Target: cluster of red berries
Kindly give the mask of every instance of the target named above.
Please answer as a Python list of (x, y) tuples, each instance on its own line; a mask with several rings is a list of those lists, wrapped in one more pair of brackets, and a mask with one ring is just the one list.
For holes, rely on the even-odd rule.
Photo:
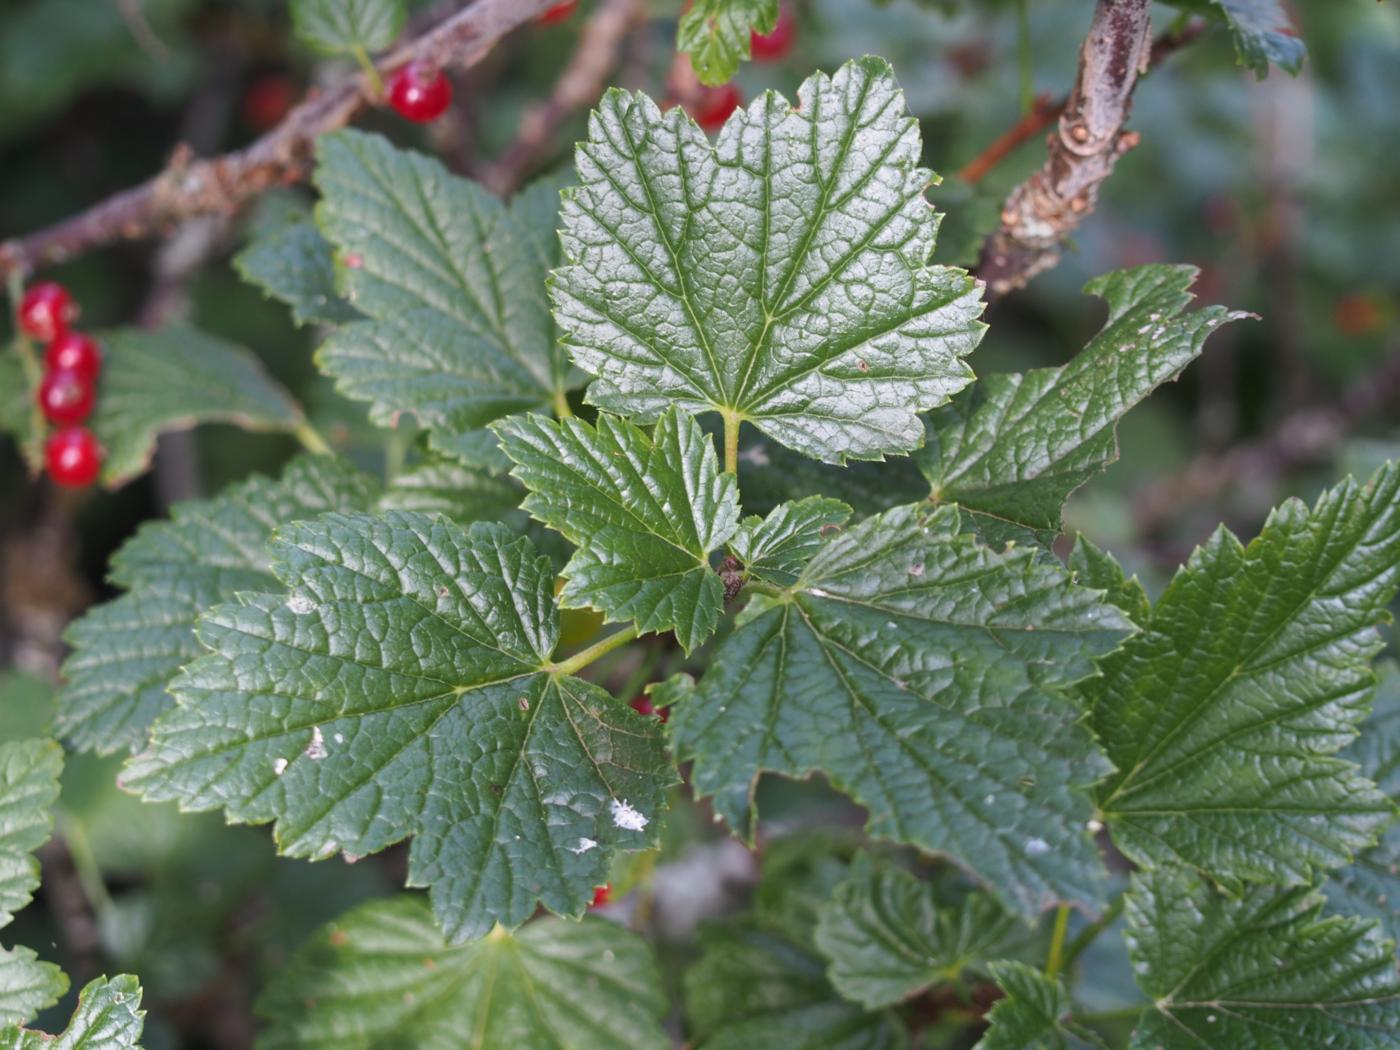
[[(698, 96), (687, 107), (691, 116), (702, 129), (712, 134), (718, 131), (733, 112), (742, 105), (743, 99), (737, 86), (731, 82), (714, 87), (703, 88)], [(784, 60), (790, 51), (796, 36), (796, 20), (790, 7), (783, 3), (774, 29), (768, 34), (751, 33), (751, 56), (757, 62), (776, 62)]]
[(37, 401), (45, 419), (56, 428), (45, 445), (46, 468), (56, 484), (79, 488), (95, 481), (102, 462), (102, 448), (93, 434), (83, 425), (94, 410), (96, 395), (96, 383), (102, 364), (100, 349), (90, 337), (68, 328), (78, 313), (69, 291), (53, 281), (32, 285), (23, 295), (18, 312), (18, 324), (27, 335), (46, 345), (43, 374), (37, 392)]

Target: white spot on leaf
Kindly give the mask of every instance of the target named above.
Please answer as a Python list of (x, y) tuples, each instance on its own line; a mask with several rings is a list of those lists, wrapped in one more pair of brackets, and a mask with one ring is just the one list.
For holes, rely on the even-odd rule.
[(1025, 847), (1025, 851), (1028, 856), (1040, 856), (1050, 851), (1050, 846), (1044, 839), (1037, 837), (1032, 837), (1026, 841)]
[(293, 613), (297, 615), (304, 615), (313, 611), (317, 607), (315, 602), (303, 595), (292, 595), (288, 600), (286, 604), (288, 609)]
[(570, 848), (570, 851), (576, 854), (582, 854), (597, 847), (598, 843), (596, 841), (586, 837), (580, 838), (577, 847)]
[(311, 741), (305, 751), (305, 755), (312, 760), (319, 760), (325, 758), (328, 753), (320, 726), (314, 726)]
[(649, 822), (648, 818), (629, 805), (627, 801), (614, 799), (611, 803), (611, 812), (615, 825), (625, 830), (640, 831), (644, 829)]
[(288, 765), (288, 760), (280, 757), (273, 760), (273, 768), (276, 775), (281, 776), (285, 771)]

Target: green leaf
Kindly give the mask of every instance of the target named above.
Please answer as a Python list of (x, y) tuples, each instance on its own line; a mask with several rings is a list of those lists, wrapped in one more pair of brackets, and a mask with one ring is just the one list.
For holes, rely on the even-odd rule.
[(342, 327), (318, 352), (318, 361), (348, 397), (369, 402), (373, 421), (391, 427), (400, 413), (414, 413), (422, 425), (448, 436), (478, 428), (504, 415), (554, 405), (576, 381), (559, 345), (545, 292), (546, 275), (557, 258), (556, 220), (559, 180), (540, 180), (516, 197), (508, 208), (479, 185), (453, 175), (436, 159), (394, 148), (383, 138), (352, 130), (319, 137), (316, 181), (323, 198), (316, 215), (323, 232), (339, 253), (341, 287), (352, 304), (371, 319)]
[(80, 994), (77, 1008), (65, 1032), (56, 1036), (12, 1026), (0, 1028), (0, 1050), (131, 1050), (138, 1047), (144, 1024), (144, 1012), (140, 1010), (141, 989), (136, 976), (120, 975), (111, 979), (103, 977), (91, 981)]
[(673, 630), (687, 652), (713, 634), (724, 599), (724, 585), (709, 564), (709, 556), (732, 536), (740, 523), (735, 476), (720, 471), (713, 443), (692, 418), (673, 408), (661, 417), (652, 436), (625, 420), (602, 413), (596, 427), (573, 417), (557, 423), (537, 414), (512, 417), (494, 425), (504, 452), (515, 464), (513, 473), (530, 490), (522, 507), (579, 546), (562, 574), (569, 580), (560, 596), (562, 605), (602, 610), (607, 621), (635, 620), (641, 632)]
[(358, 47), (370, 53), (383, 50), (393, 43), (402, 29), (406, 13), (406, 0), (292, 0), (291, 11), (294, 31), (300, 39), (318, 51), (329, 54), (352, 54)]
[(1104, 674), (1082, 688), (1092, 705), (1092, 724), (1117, 771), (1099, 788), (1100, 806), (1118, 847), (1140, 865), (1186, 864), (1237, 892), (1244, 881), (1311, 883), (1315, 871), (1344, 865), (1394, 819), (1395, 806), (1351, 764), (1337, 756), (1367, 711), (1376, 681), (1368, 663), (1382, 645), (1377, 629), (1400, 580), (1400, 470), (1389, 464), (1365, 485), (1350, 480), (1320, 497), (1313, 509), (1293, 499), (1273, 511), (1260, 536), (1246, 547), (1224, 528), (1193, 555), (1156, 604), (1140, 635), (1102, 663)]
[(467, 530), (440, 518), (396, 511), (385, 515), (337, 514), (280, 529), (273, 567), (290, 594), (246, 594), (203, 615), (198, 636), (213, 651), (192, 664), (172, 686), (179, 705), (154, 725), (150, 749), (130, 762), (123, 783), (153, 800), (178, 799), (185, 809), (223, 808), (231, 822), (273, 822), (280, 850), (295, 857), (364, 856), (413, 835), (408, 883), (429, 886), (438, 919), (453, 942), (481, 936), (497, 921), (514, 927), (533, 915), (538, 902), (558, 913), (580, 915), (606, 877), (613, 851), (653, 846), (673, 773), (662, 746), (657, 719), (643, 717), (588, 682), (554, 673), (550, 658), (559, 634), (551, 565), (503, 526), (478, 524)]
[(1048, 546), (1061, 531), (1062, 506), (1074, 490), (1118, 458), (1115, 425), (1125, 413), (1163, 383), (1174, 379), (1198, 356), (1208, 335), (1223, 323), (1251, 316), (1216, 306), (1184, 313), (1193, 296), (1187, 291), (1199, 272), (1194, 266), (1149, 265), (1110, 273), (1088, 282), (1084, 292), (1104, 298), (1109, 308), (1105, 326), (1069, 364), (1022, 373), (985, 376), (972, 388), (929, 417), (927, 446), (914, 457), (932, 486), (934, 500), (958, 503), (987, 542), (1029, 541)]
[(27, 904), (39, 882), (39, 864), (31, 854), (48, 839), (52, 828), (51, 807), (58, 797), (58, 779), (62, 769), (62, 750), (52, 740), (36, 739), (0, 742), (0, 927), (10, 924), (15, 912)]
[(681, 760), (694, 759), (692, 784), (736, 830), (753, 835), (755, 783), (763, 770), (801, 778), (818, 771), (868, 809), (871, 834), (947, 854), (975, 873), (1009, 906), (1030, 916), (1057, 900), (1098, 902), (1103, 868), (1086, 826), (1093, 815), (1083, 790), (1107, 770), (1064, 687), (1092, 673), (1091, 659), (1110, 651), (1132, 629), (1124, 616), (1028, 550), (996, 553), (963, 534), (955, 507), (929, 515), (914, 505), (869, 518), (827, 541), (783, 598), (753, 598), (744, 624), (717, 649), (709, 671), (689, 696), (673, 707), (670, 728)]
[(820, 496), (813, 496), (776, 506), (765, 519), (754, 516), (744, 519), (730, 544), (731, 551), (743, 564), (748, 574), (781, 587), (791, 585), (828, 536), (840, 531), (852, 515), (852, 509), (842, 502)]
[(1266, 1050), (1323, 1046), (1333, 1050), (1378, 1050), (1400, 1043), (1400, 981), (1392, 942), (1382, 940), (1375, 924), (1347, 917), (1321, 917), (1322, 899), (1308, 888), (1250, 887), (1239, 899), (1226, 898), (1187, 870), (1165, 868), (1136, 875), (1127, 902), (1127, 939), (1139, 985), (1155, 1002), (1134, 1032), (1133, 1050)]
[[(9, 925), (15, 912), (27, 905), (40, 881), (39, 864), (32, 854), (50, 837), (53, 820), (51, 809), (59, 794), (59, 778), (62, 768), (62, 750), (51, 740), (37, 738), (0, 743), (0, 928)], [(23, 1023), (40, 1010), (56, 1002), (67, 988), (67, 980), (56, 965), (40, 961), (33, 951), (23, 948), (0, 949), (0, 1025)], [(3, 1042), (6, 1032), (0, 1029), (0, 1046), (8, 1045)]]
[(1205, 14), (1222, 21), (1229, 27), (1239, 63), (1253, 71), (1258, 79), (1266, 78), (1271, 63), (1295, 76), (1300, 72), (1307, 51), (1282, 0), (1171, 0), (1176, 6)]
[(302, 456), (287, 467), (278, 482), (258, 477), (230, 486), (214, 499), (177, 503), (169, 521), (147, 524), (112, 558), (111, 581), (129, 592), (112, 601), (95, 606), (68, 627), (65, 638), (73, 650), (63, 667), (65, 685), (59, 697), (58, 729), (73, 747), (105, 754), (142, 748), (153, 720), (174, 705), (166, 687), (179, 670), (202, 653), (193, 629), (200, 613), (240, 592), (274, 588), (268, 545), (275, 529), (291, 521), (312, 518), (325, 511), (369, 508), (378, 494), (375, 483), (340, 460), (325, 456)]
[[(1377, 846), (1360, 853), (1352, 864), (1336, 872), (1324, 888), (1331, 902), (1338, 910), (1381, 921), (1388, 937), (1400, 939), (1400, 823), (1391, 824)], [(1400, 668), (1388, 660), (1380, 666), (1380, 682), (1372, 714), (1353, 743), (1342, 753), (1342, 757), (1357, 763), (1364, 775), (1376, 783), (1380, 790), (1394, 801), (1400, 802)]]
[(98, 388), (97, 405), (90, 426), (107, 451), (101, 477), (108, 487), (117, 487), (147, 469), (158, 434), (210, 422), (228, 422), (252, 430), (295, 430), (303, 421), (302, 411), (248, 350), (188, 327), (177, 326), (153, 332), (127, 328), (101, 334), (107, 357)]
[(452, 459), (430, 459), (396, 476), (380, 501), (382, 509), (416, 511), (428, 514), (440, 513), (461, 524), (506, 519), (518, 510), (526, 490), (513, 478), (487, 467), (473, 466)]
[(254, 240), (234, 260), (234, 265), (245, 280), (261, 288), (266, 295), (290, 306), (297, 325), (325, 324), (339, 326), (363, 317), (335, 288), (333, 252), (330, 245), (311, 221), (272, 228)]
[(771, 91), (731, 118), (714, 147), (679, 106), (663, 114), (649, 98), (614, 90), (605, 95), (575, 156), (582, 186), (565, 192), (561, 235), (566, 264), (553, 273), (552, 296), (563, 338), (578, 365), (595, 376), (587, 400), (601, 408), (653, 422), (673, 403), (695, 413), (715, 411), (750, 422), (776, 441), (812, 457), (834, 463), (910, 451), (924, 440), (918, 413), (943, 403), (973, 377), (962, 360), (982, 338), (980, 291), (965, 271), (928, 264), (939, 220), (923, 195), (932, 173), (920, 168), (921, 138), (887, 62), (869, 57), (803, 82), (797, 109)]
[(974, 1050), (1065, 1050), (1067, 1033), (1061, 1022), (1071, 1011), (1070, 997), (1059, 982), (1022, 963), (1011, 961), (1003, 961), (990, 964), (991, 973), (1006, 995), (993, 1005), (987, 1016), (989, 1028)]
[(499, 929), (481, 941), (458, 947), (446, 943), (428, 907), (417, 897), (403, 896), (362, 905), (316, 936), (261, 995), (256, 1010), (270, 1025), (257, 1042), (258, 1050), (359, 1050), (395, 1046), (427, 1050), (456, 1050), (467, 1045), (515, 1050), (649, 1050), (664, 1050), (671, 1045), (659, 1023), (668, 1008), (656, 965), (644, 940), (619, 926), (594, 917), (577, 924), (546, 917), (512, 934)]
[(905, 1031), (893, 1015), (887, 1012), (872, 1013), (841, 998), (826, 980), (824, 960), (786, 939), (752, 924), (733, 923), (700, 932), (701, 957), (684, 975), (684, 1003), (692, 1041), (698, 1050), (752, 1050), (757, 1047), (781, 1047), (785, 1050), (901, 1050), (908, 1045)]
[(43, 465), (42, 435), (36, 433), (33, 389), (27, 377), (18, 351), (0, 347), (0, 432), (9, 435), (19, 448), (31, 472), (37, 473)]
[(897, 865), (876, 862), (866, 855), (857, 858), (850, 877), (821, 909), (816, 935), (817, 948), (830, 962), (829, 977), (842, 996), (874, 1009), (894, 1005), (935, 984), (956, 982), (969, 967), (985, 973), (987, 961), (997, 957), (1009, 943), (1025, 937), (1026, 928), (984, 893), (968, 893), (957, 906), (939, 900), (936, 888)]
[(1136, 626), (1142, 627), (1150, 620), (1151, 603), (1143, 587), (1136, 577), (1129, 579), (1113, 557), (1080, 534), (1072, 548), (1068, 564), (1078, 581), (1091, 588), (1104, 592), (1105, 599), (1122, 610)]
[(750, 59), (751, 33), (768, 34), (774, 29), (779, 13), (779, 0), (694, 0), (682, 14), (678, 27), (676, 49), (689, 55), (695, 73), (703, 84), (714, 86), (725, 83), (735, 75), (741, 62)]

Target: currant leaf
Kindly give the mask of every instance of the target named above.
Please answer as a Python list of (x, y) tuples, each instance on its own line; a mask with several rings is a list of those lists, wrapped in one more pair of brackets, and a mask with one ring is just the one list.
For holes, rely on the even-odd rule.
[(909, 1044), (902, 1026), (890, 1012), (870, 1012), (841, 998), (826, 979), (824, 960), (782, 936), (753, 923), (739, 922), (700, 931), (701, 958), (684, 975), (684, 1007), (697, 1050), (751, 1050), (755, 1047), (780, 1046), (787, 1050), (903, 1050)]
[(1306, 887), (1250, 886), (1238, 900), (1216, 893), (1207, 882), (1187, 870), (1171, 867), (1136, 874), (1126, 905), (1127, 939), (1139, 985), (1154, 1001), (1134, 1033), (1132, 1050), (1271, 1050), (1283, 1047), (1327, 1047), (1333, 1050), (1374, 1050), (1400, 1042), (1400, 975), (1395, 966), (1394, 943), (1382, 939), (1375, 924), (1347, 917), (1322, 917), (1322, 898)]
[(708, 673), (673, 709), (670, 726), (679, 758), (693, 761), (692, 784), (737, 831), (753, 834), (755, 783), (764, 770), (802, 778), (818, 770), (869, 810), (869, 833), (946, 854), (978, 875), (1007, 906), (1031, 916), (1057, 900), (1100, 901), (1102, 865), (1086, 828), (1092, 814), (1083, 788), (1107, 770), (1065, 687), (1093, 672), (1091, 660), (1115, 648), (1133, 629), (1123, 614), (1026, 549), (997, 554), (963, 534), (956, 508), (942, 508), (928, 516), (917, 506), (886, 511), (830, 538), (782, 597), (752, 599), (743, 624), (717, 649)]
[(142, 992), (137, 978), (130, 975), (120, 975), (111, 979), (103, 977), (91, 981), (80, 993), (77, 1007), (64, 1033), (53, 1035), (12, 1026), (0, 1028), (0, 1050), (137, 1050), (144, 1026), (144, 1012), (140, 1010)]
[[(1390, 826), (1377, 845), (1360, 853), (1352, 864), (1335, 872), (1324, 888), (1333, 906), (1345, 912), (1380, 921), (1388, 937), (1400, 939), (1400, 826), (1399, 822)], [(1340, 756), (1358, 764), (1363, 775), (1372, 780), (1392, 801), (1400, 802), (1400, 669), (1391, 661), (1380, 666), (1380, 682), (1371, 716), (1356, 739)]]
[(1285, 5), (1279, 0), (1170, 0), (1176, 6), (1205, 14), (1225, 23), (1229, 29), (1239, 63), (1254, 72), (1257, 79), (1265, 79), (1272, 64), (1296, 76), (1300, 71), (1308, 50), (1294, 25)]
[(305, 421), (301, 409), (247, 349), (190, 328), (178, 326), (157, 331), (125, 329), (102, 333), (107, 358), (98, 387), (97, 406), (89, 425), (107, 451), (102, 468), (102, 482), (114, 488), (147, 469), (159, 434), (211, 422), (232, 423), (250, 430), (293, 431)]
[(242, 592), (265, 590), (277, 584), (270, 567), (269, 543), (276, 527), (332, 510), (368, 509), (377, 497), (377, 484), (340, 461), (328, 456), (304, 456), (290, 464), (277, 482), (258, 477), (230, 486), (213, 499), (181, 503), (172, 508), (171, 520), (145, 525), (111, 560), (111, 581), (128, 593), (92, 608), (70, 625), (64, 637), (73, 650), (63, 666), (65, 684), (59, 696), (58, 730), (73, 747), (105, 754), (143, 748), (151, 723), (174, 704), (166, 688), (181, 668), (203, 652), (195, 637), (195, 621), (203, 611)]
[(517, 416), (495, 424), (503, 452), (515, 463), (513, 474), (530, 490), (522, 507), (579, 546), (563, 572), (568, 581), (559, 598), (565, 606), (597, 608), (610, 621), (634, 619), (642, 632), (673, 630), (687, 652), (713, 634), (724, 600), (724, 585), (709, 564), (709, 555), (733, 536), (740, 522), (735, 476), (720, 471), (713, 443), (692, 418), (673, 408), (660, 417), (652, 436), (625, 420), (602, 413), (596, 427), (572, 417), (557, 424), (538, 414)]
[(360, 319), (363, 315), (341, 296), (335, 286), (334, 261), (331, 246), (312, 222), (303, 221), (268, 229), (249, 244), (233, 261), (243, 279), (261, 288), (267, 296), (290, 306), (295, 323), (301, 326), (320, 324), (341, 325)]
[(1103, 676), (1084, 684), (1095, 729), (1117, 771), (1098, 789), (1100, 806), (1118, 847), (1140, 865), (1191, 865), (1236, 892), (1244, 881), (1310, 884), (1315, 872), (1344, 865), (1395, 819), (1395, 805), (1336, 752), (1351, 740), (1370, 703), (1376, 680), (1368, 662), (1382, 647), (1377, 628), (1400, 581), (1400, 472), (1392, 463), (1363, 485), (1350, 480), (1321, 496), (1313, 508), (1293, 499), (1274, 510), (1259, 537), (1246, 547), (1224, 528), (1193, 554), (1152, 610), (1143, 632), (1102, 662)]
[(973, 378), (962, 360), (982, 338), (980, 291), (965, 271), (928, 264), (939, 220), (923, 194), (933, 175), (919, 166), (920, 135), (887, 63), (870, 57), (844, 65), (833, 77), (814, 75), (799, 88), (799, 109), (771, 92), (730, 118), (714, 147), (678, 106), (663, 114), (648, 97), (612, 90), (603, 98), (576, 153), (581, 186), (565, 192), (561, 233), (565, 263), (553, 275), (552, 296), (563, 339), (577, 364), (595, 377), (586, 397), (598, 407), (650, 423), (674, 404), (694, 413), (718, 411), (732, 421), (747, 421), (775, 440), (809, 456), (835, 463), (910, 451), (924, 440), (918, 414), (944, 402)]
[(318, 350), (318, 361), (348, 397), (369, 402), (373, 421), (391, 427), (400, 413), (411, 413), (438, 438), (472, 431), (504, 415), (558, 404), (579, 378), (561, 352), (545, 292), (546, 274), (557, 258), (556, 220), (560, 179), (541, 179), (506, 206), (479, 185), (453, 175), (436, 159), (394, 148), (382, 137), (349, 130), (319, 137), (315, 181), (323, 196), (317, 212), (318, 224), (339, 255), (339, 285), (353, 305), (370, 319), (342, 327)]
[[(49, 838), (53, 824), (52, 807), (58, 797), (62, 750), (51, 740), (36, 738), (0, 743), (0, 927), (8, 926), (16, 912), (27, 904), (39, 882), (39, 865), (32, 853)], [(26, 947), (0, 949), (0, 1025), (24, 1023), (41, 1009), (54, 1004), (67, 988), (67, 980), (57, 966), (40, 960)], [(0, 1028), (0, 1046), (5, 1038), (5, 1030)]]
[(470, 465), (458, 459), (428, 459), (397, 475), (380, 501), (380, 507), (390, 510), (404, 510), (442, 514), (461, 524), (480, 521), (524, 519), (524, 515), (515, 513), (526, 493), (524, 487), (501, 470), (482, 465)]
[(353, 54), (358, 48), (368, 52), (380, 51), (392, 45), (402, 28), (406, 14), (406, 0), (291, 0), (291, 14), (294, 31), (300, 39), (318, 51), (329, 54)]
[(1029, 541), (1048, 546), (1061, 531), (1062, 506), (1074, 490), (1118, 458), (1115, 426), (1122, 416), (1164, 382), (1174, 380), (1200, 353), (1206, 338), (1222, 324), (1251, 315), (1215, 306), (1184, 313), (1192, 298), (1188, 290), (1198, 272), (1194, 266), (1149, 265), (1110, 273), (1088, 283), (1084, 292), (1104, 298), (1110, 310), (1104, 327), (1068, 365), (986, 377), (928, 418), (928, 442), (914, 457), (931, 484), (935, 500), (958, 503), (987, 542)]
[(704, 84), (713, 86), (725, 83), (735, 75), (741, 62), (750, 59), (752, 33), (768, 34), (774, 29), (779, 15), (779, 0), (696, 0), (682, 14), (678, 26), (676, 50), (687, 54), (698, 78)]
[(777, 506), (764, 519), (754, 516), (744, 519), (730, 544), (731, 551), (743, 564), (748, 574), (784, 588), (793, 583), (803, 567), (817, 551), (827, 536), (840, 530), (850, 518), (853, 509), (839, 501), (817, 495)]
[(990, 963), (990, 972), (1005, 995), (992, 1006), (987, 1016), (989, 1027), (974, 1050), (1066, 1050), (1068, 1034), (1061, 1021), (1070, 1014), (1071, 1005), (1069, 996), (1061, 983), (1022, 963), (1011, 961)]
[(198, 636), (212, 652), (193, 663), (172, 686), (179, 705), (155, 724), (149, 749), (129, 763), (123, 782), (152, 800), (176, 799), (188, 810), (223, 808), (232, 822), (274, 822), (279, 849), (291, 856), (365, 855), (413, 835), (408, 884), (429, 886), (438, 920), (454, 943), (481, 936), (495, 923), (518, 926), (541, 904), (561, 914), (580, 915), (606, 877), (614, 851), (653, 846), (674, 772), (663, 751), (658, 720), (641, 716), (586, 681), (557, 674), (550, 658), (560, 635), (550, 562), (504, 526), (477, 524), (467, 530), (440, 518), (396, 511), (382, 516), (338, 513), (280, 529), (273, 569), (291, 593), (246, 594), (203, 615)]
[(872, 1009), (894, 1005), (935, 984), (956, 982), (968, 969), (987, 974), (987, 963), (1026, 936), (1026, 927), (980, 891), (968, 894), (958, 903), (940, 902), (937, 889), (905, 869), (861, 855), (853, 863), (851, 874), (821, 909), (815, 936), (818, 949), (830, 961), (829, 978), (842, 996)]
[(456, 947), (445, 942), (429, 908), (417, 897), (404, 896), (362, 905), (315, 937), (263, 993), (256, 1007), (269, 1026), (257, 1043), (258, 1050), (360, 1050), (393, 1045), (428, 1050), (457, 1050), (469, 1036), (474, 1046), (542, 1050), (568, 1045), (573, 1050), (664, 1050), (671, 1045), (659, 1022), (668, 1006), (651, 953), (642, 938), (610, 922), (592, 918), (576, 924), (546, 917), (511, 934), (499, 929), (480, 941)]

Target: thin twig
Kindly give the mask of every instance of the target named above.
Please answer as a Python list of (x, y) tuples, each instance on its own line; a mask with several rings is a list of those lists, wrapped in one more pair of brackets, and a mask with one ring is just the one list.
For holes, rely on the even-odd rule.
[[(177, 149), (165, 171), (137, 187), (118, 194), (80, 214), (29, 235), (0, 244), (0, 279), (15, 269), (24, 273), (118, 240), (144, 238), (198, 214), (228, 214), (269, 187), (294, 183), (305, 177), (311, 163), (313, 143), (318, 135), (345, 125), (374, 99), (365, 75), (357, 72), (310, 96), (291, 111), (281, 125), (242, 150), (207, 160), (195, 160), (188, 149)], [(376, 64), (381, 73), (391, 71), (413, 59), (441, 68), (465, 68), (479, 61), (503, 35), (548, 8), (551, 0), (480, 0), (388, 54)]]
[(583, 29), (573, 56), (560, 75), (549, 98), (530, 107), (522, 118), (516, 138), (500, 158), (483, 173), (482, 181), (502, 196), (515, 189), (549, 151), (562, 123), (574, 111), (594, 104), (600, 97), (620, 60), (624, 44), (630, 32), (646, 16), (645, 0), (604, 0)]
[[(1058, 129), (1049, 136), (1047, 162), (1014, 190), (1002, 210), (1000, 226), (987, 241), (976, 274), (986, 282), (988, 299), (1020, 286), (1058, 261), (1058, 246), (1094, 208), (1100, 186), (1112, 171), (1118, 157), (1139, 143), (1138, 133), (1124, 130), (1137, 80), (1151, 63), (1198, 35), (1201, 28), (1195, 22), (1153, 44), (1150, 40), (1150, 0), (1098, 0), (1090, 30), (1082, 47), (1077, 80), (1058, 117)], [(992, 164), (1039, 129), (1033, 119), (993, 158)]]

